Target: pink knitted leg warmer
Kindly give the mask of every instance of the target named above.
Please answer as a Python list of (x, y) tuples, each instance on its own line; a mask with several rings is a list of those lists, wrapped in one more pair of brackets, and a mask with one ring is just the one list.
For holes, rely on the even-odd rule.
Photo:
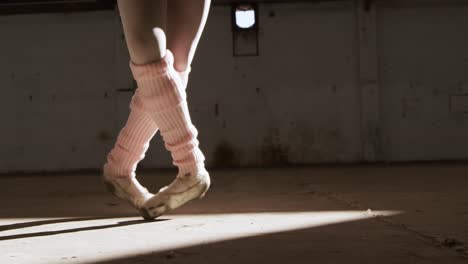
[(179, 74), (174, 68), (174, 57), (168, 49), (165, 57), (158, 62), (141, 65), (136, 65), (130, 62), (130, 67), (135, 78), (138, 84), (138, 90), (142, 103), (145, 112), (149, 113), (160, 129), (160, 133), (163, 138), (166, 149), (170, 151), (173, 159), (173, 164), (179, 168), (178, 177), (188, 177), (197, 174), (199, 171), (204, 170), (204, 162), (205, 158), (199, 147), (199, 143), (197, 139), (198, 131), (192, 123), (189, 112), (187, 103), (183, 80)]
[(150, 141), (159, 128), (157, 126), (149, 114), (143, 111), (141, 100), (138, 91), (133, 96), (130, 105), (130, 113), (126, 124), (120, 132), (114, 147), (107, 156), (107, 162), (105, 165), (108, 173), (113, 176), (118, 177), (135, 177), (135, 172), (138, 162), (140, 161), (145, 157), (145, 153), (149, 146)]
[(186, 99), (186, 93), (184, 87), (184, 81), (174, 68), (174, 59), (172, 54), (168, 49), (165, 57), (158, 62), (141, 65), (136, 65), (130, 62), (130, 67), (134, 77), (138, 84), (140, 97), (144, 110), (148, 112), (160, 129), (165, 145), (166, 149), (170, 151), (173, 159), (173, 164), (177, 166), (179, 170), (178, 177), (188, 177), (196, 174), (200, 171), (204, 170), (204, 156), (199, 147), (199, 143), (197, 139), (198, 132), (191, 120)]
[[(158, 127), (150, 114), (144, 111), (143, 105), (141, 100), (140, 89), (136, 89), (135, 93), (132, 97), (129, 108), (130, 108), (130, 113), (127, 122), (120, 132), (114, 147), (107, 156), (107, 163), (104, 165), (111, 176), (118, 177), (136, 177), (135, 173), (138, 163), (143, 159), (148, 148), (151, 140), (158, 130)], [(186, 89), (188, 80), (188, 76), (191, 70), (190, 65), (184, 72), (177, 72), (183, 83), (183, 89)]]

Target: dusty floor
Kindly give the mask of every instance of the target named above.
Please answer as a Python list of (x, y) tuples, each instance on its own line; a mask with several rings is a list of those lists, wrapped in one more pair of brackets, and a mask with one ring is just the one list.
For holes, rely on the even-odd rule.
[[(131, 263), (304, 263), (468, 263), (468, 165), (454, 164), (408, 164), (404, 165), (383, 165), (274, 169), (212, 170), (212, 188), (204, 199), (194, 201), (154, 222), (144, 221), (126, 204), (110, 196), (104, 188), (97, 174), (38, 175), (24, 176), (3, 175), (0, 179), (2, 204), (0, 212), (0, 264), (17, 263), (84, 263), (88, 264)], [(173, 176), (172, 171), (156, 172), (141, 173), (140, 180), (154, 191), (170, 182)]]

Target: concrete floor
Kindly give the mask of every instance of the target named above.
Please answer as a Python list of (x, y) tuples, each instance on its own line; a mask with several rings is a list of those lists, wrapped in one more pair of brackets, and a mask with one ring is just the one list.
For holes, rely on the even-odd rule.
[[(468, 263), (468, 251), (465, 246), (468, 240), (468, 164), (407, 164), (403, 165), (383, 165), (274, 169), (212, 170), (212, 188), (204, 199), (194, 201), (153, 222), (142, 221), (128, 205), (110, 196), (105, 190), (97, 174), (37, 175), (24, 176), (4, 175), (0, 177), (2, 205), (0, 212), (0, 264), (17, 263), (84, 263), (88, 264), (133, 263), (334, 263)], [(172, 181), (173, 171), (141, 173), (140, 180), (154, 190)]]

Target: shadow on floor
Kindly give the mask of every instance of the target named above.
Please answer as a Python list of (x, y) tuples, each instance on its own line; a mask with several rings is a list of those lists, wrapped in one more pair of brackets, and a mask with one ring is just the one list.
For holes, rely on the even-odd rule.
[(18, 223), (5, 225), (0, 226), (0, 232), (5, 231), (24, 228), (33, 227), (44, 225), (54, 224), (59, 223), (76, 222), (81, 221), (98, 220), (105, 219), (110, 219), (114, 217), (82, 217), (80, 218), (71, 218), (51, 219), (41, 220), (35, 221)]
[[(92, 226), (82, 227), (78, 228), (68, 229), (53, 231), (49, 231), (29, 233), (13, 235), (4, 236), (0, 236), (0, 241), (10, 240), (24, 238), (40, 237), (47, 236), (70, 233), (85, 231), (98, 230), (140, 224), (148, 223), (148, 220), (136, 220), (122, 221), (115, 224), (111, 224)], [(45, 220), (14, 224), (1, 226), (1, 231), (23, 228), (49, 224), (53, 224), (70, 222), (81, 221), (97, 220), (102, 219), (109, 219), (114, 217), (90, 217), (86, 218), (69, 218), (63, 219)], [(169, 220), (167, 219), (156, 219), (155, 222)]]

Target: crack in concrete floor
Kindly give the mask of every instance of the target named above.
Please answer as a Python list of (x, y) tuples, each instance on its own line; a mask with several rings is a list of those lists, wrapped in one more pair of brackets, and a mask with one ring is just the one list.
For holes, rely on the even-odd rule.
[(354, 200), (349, 200), (331, 191), (319, 190), (313, 187), (313, 185), (309, 187), (309, 193), (325, 198), (329, 200), (343, 205), (351, 209), (365, 211), (372, 216), (375, 221), (382, 223), (390, 227), (395, 228), (417, 237), (438, 249), (448, 249), (459, 255), (460, 257), (468, 259), (468, 250), (464, 244), (464, 243), (456, 239), (445, 236), (439, 236), (418, 230), (398, 221), (394, 220), (392, 216), (387, 216), (377, 213), (360, 201)]

